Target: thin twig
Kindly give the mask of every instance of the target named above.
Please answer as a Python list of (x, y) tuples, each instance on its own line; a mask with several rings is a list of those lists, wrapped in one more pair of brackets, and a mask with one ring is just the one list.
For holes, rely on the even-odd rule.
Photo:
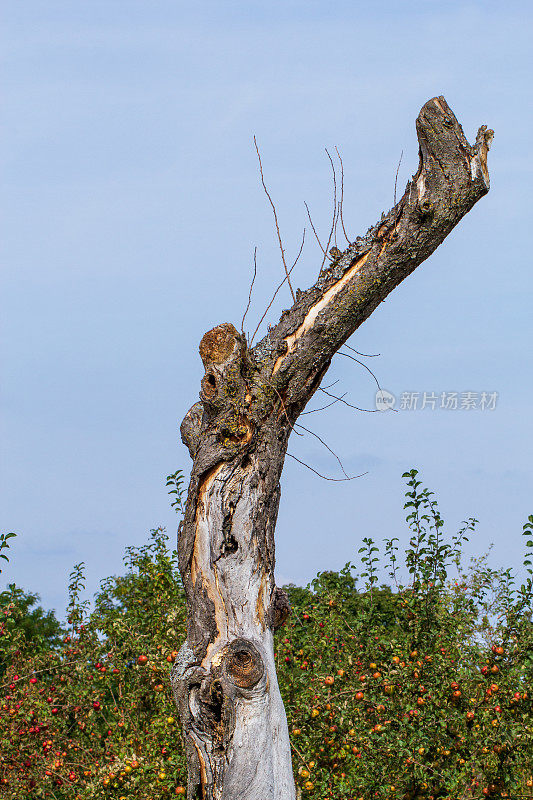
[(329, 396), (335, 398), (335, 400), (341, 402), (349, 407), (362, 412), (369, 413), (376, 413), (378, 409), (364, 409), (356, 406), (348, 402), (343, 399), (344, 395), (339, 397), (328, 392), (326, 389), (320, 388), (320, 391)]
[(300, 758), (301, 760), (307, 768), (308, 769), (310, 769), (309, 766), (305, 760), (304, 756), (303, 756), (291, 740), (291, 746), (295, 751)]
[(326, 255), (326, 251), (321, 243), (315, 228), (311, 217), (309, 208), (306, 202), (304, 200), (304, 205), (305, 205), (310, 223), (316, 239), (324, 255)]
[(365, 369), (369, 372), (369, 373), (374, 379), (379, 390), (381, 391), (381, 387), (377, 378), (370, 368), (362, 362), (349, 354), (343, 352), (339, 350), (336, 354), (347, 357), (359, 364)]
[(333, 216), (332, 225), (332, 234), (334, 241), (335, 247), (337, 243), (336, 240), (336, 228), (338, 216), (337, 197), (337, 189), (336, 172), (333, 160), (326, 147), (325, 149), (326, 153), (330, 162), (332, 169), (334, 192), (333, 204), (334, 204)]
[(356, 350), (352, 347), (346, 343), (343, 346), (347, 347), (349, 349), (353, 352), (364, 357), (377, 357), (381, 355), (382, 354), (368, 354), (362, 353)]
[[(261, 324), (265, 318), (273, 303), (279, 291), (285, 282), (289, 278), (286, 276), (278, 286), (275, 291), (273, 296), (270, 302), (260, 320), (255, 330), (250, 343), (250, 347), (253, 343), (253, 341)], [(292, 271), (296, 265), (299, 255), (291, 267), (289, 271), (289, 276)]]
[(286, 262), (285, 255), (278, 222), (276, 209), (270, 194), (269, 193), (265, 183), (261, 158), (255, 135), (254, 136), (254, 143), (258, 158), (262, 185), (267, 197), (271, 205), (273, 212), (282, 261), (285, 270), (286, 278), (294, 302), (296, 302), (295, 295), (290, 281), (289, 272)]
[(306, 411), (300, 413), (300, 416), (308, 414), (316, 413), (326, 409), (334, 405), (341, 400), (347, 394), (345, 393), (341, 398), (337, 398), (335, 399), (330, 403), (325, 406), (319, 408)]
[(336, 459), (340, 466), (342, 471), (346, 478), (349, 477), (346, 472), (340, 458), (327, 444), (319, 435), (312, 431), (297, 423), (298, 427), (302, 428), (303, 430), (312, 435), (321, 442), (324, 446)]
[(287, 452), (287, 456), (292, 458), (299, 463), (307, 468), (321, 478), (330, 481), (335, 482), (339, 482), (350, 481), (362, 477), (369, 472), (365, 472), (359, 475), (354, 476), (350, 477), (338, 478), (334, 478), (328, 477), (323, 475), (313, 468), (293, 455)]
[(300, 248), (295, 260), (292, 265), (289, 271), (289, 275), (290, 274), (296, 265), (300, 257), (304, 247), (306, 230), (304, 227), (303, 231), (302, 242), (300, 246)]
[(254, 249), (254, 272), (252, 281), (250, 287), (248, 301), (242, 320), (241, 325), (241, 332), (244, 336), (244, 321), (250, 307), (253, 287), (256, 279), (257, 271), (257, 258), (256, 260), (257, 252), (257, 246)]
[(395, 207), (396, 203), (396, 195), (397, 185), (398, 175), (403, 155), (403, 151), (402, 149), (398, 165), (396, 172), (394, 188), (394, 202), (393, 204)]
[(341, 166), (341, 198), (339, 206), (339, 213), (341, 224), (342, 229), (345, 237), (349, 245), (350, 244), (350, 240), (346, 232), (343, 217), (343, 211), (344, 189), (344, 176), (343, 161), (341, 156), (337, 147), (335, 145), (335, 149)]
[(331, 165), (333, 174), (334, 194), (334, 203), (333, 216), (332, 223), (324, 257), (319, 271), (322, 271), (327, 255), (329, 251), (330, 243), (335, 231), (336, 226), (337, 214), (337, 202), (336, 197), (337, 193), (336, 182), (336, 176), (334, 164), (332, 159), (326, 147), (325, 150)]

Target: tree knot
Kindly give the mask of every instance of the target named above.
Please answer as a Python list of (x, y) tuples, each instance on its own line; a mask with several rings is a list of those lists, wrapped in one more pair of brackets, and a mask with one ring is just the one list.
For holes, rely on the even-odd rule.
[(242, 356), (244, 351), (245, 341), (241, 335), (231, 323), (222, 323), (204, 334), (200, 343), (199, 350), (201, 359), (206, 369), (212, 365), (223, 365), (237, 356)]
[(263, 676), (265, 671), (262, 657), (256, 647), (250, 641), (240, 638), (229, 643), (224, 654), (223, 663), (223, 671), (231, 682), (237, 687), (241, 689), (251, 689), (260, 681)]

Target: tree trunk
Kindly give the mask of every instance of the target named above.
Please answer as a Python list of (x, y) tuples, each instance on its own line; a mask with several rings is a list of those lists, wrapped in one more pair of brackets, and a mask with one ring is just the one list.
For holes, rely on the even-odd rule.
[(421, 154), (419, 167), (400, 201), (379, 222), (321, 271), (317, 282), (305, 292), (298, 292), (293, 306), (256, 346), (248, 349), (245, 338), (228, 322), (204, 334), (199, 350), (205, 369), (199, 401), (187, 414), (181, 426), (182, 437), (194, 460), (185, 513), (178, 537), (179, 566), (185, 589), (188, 613), (187, 636), (172, 672), (172, 683), (181, 718), (188, 763), (188, 800), (292, 800), (295, 796), (287, 723), (275, 673), (273, 633), (290, 612), (287, 596), (274, 582), (274, 532), (280, 497), (280, 480), (288, 439), (296, 419), (319, 386), (334, 354), (383, 299), (433, 251), (489, 187), (487, 152), (494, 134), (483, 125), (472, 148), (442, 96), (426, 102), (416, 122)]

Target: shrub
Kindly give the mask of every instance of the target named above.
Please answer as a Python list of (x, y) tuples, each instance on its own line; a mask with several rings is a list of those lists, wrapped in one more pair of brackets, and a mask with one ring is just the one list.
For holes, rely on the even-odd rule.
[[(339, 572), (322, 572), (307, 588), (287, 587), (293, 608), (287, 624), (276, 635), (276, 657), (280, 687), (286, 705), (298, 790), (308, 798), (404, 800), (467, 797), (508, 797), (530, 793), (533, 764), (533, 711), (531, 691), (533, 647), (531, 564), (526, 556), (527, 581), (518, 588), (511, 570), (491, 570), (484, 556), (463, 568), (461, 550), (477, 523), (472, 519), (447, 543), (437, 504), (413, 471), (407, 474), (406, 510), (412, 537), (404, 559), (407, 574), (402, 579), (397, 538), (384, 541), (383, 554), (368, 536), (359, 551), (361, 568), (348, 564)], [(19, 623), (4, 625), (4, 698), (0, 707), (1, 795), (8, 800), (45, 798), (87, 800), (94, 798), (158, 800), (185, 792), (186, 769), (168, 675), (185, 634), (185, 605), (175, 556), (162, 529), (155, 529), (144, 547), (127, 549), (124, 575), (103, 580), (92, 611), (80, 599), (85, 583), (82, 563), (71, 572), (68, 623), (58, 648), (53, 639), (39, 648), (32, 647)], [(22, 620), (30, 611), (23, 594), (2, 593), (4, 620)], [(533, 520), (531, 516), (523, 529), (530, 548)], [(381, 558), (391, 582), (379, 584)]]

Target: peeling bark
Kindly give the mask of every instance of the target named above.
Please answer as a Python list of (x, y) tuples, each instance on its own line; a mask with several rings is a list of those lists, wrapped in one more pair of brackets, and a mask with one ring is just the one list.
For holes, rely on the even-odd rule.
[(244, 337), (228, 322), (204, 334), (199, 350), (205, 369), (199, 401), (188, 411), (180, 430), (193, 460), (187, 503), (178, 539), (179, 564), (188, 604), (187, 635), (172, 672), (173, 689), (181, 718), (189, 769), (188, 800), (293, 800), (295, 793), (287, 725), (276, 677), (273, 648), (273, 629), (283, 624), (289, 612), (287, 596), (274, 582), (274, 532), (280, 497), (280, 480), (288, 439), (297, 418), (318, 387), (336, 351), (385, 298), (406, 277), (431, 254), (466, 213), (489, 189), (487, 154), (494, 133), (480, 127), (474, 147), (469, 145), (457, 120), (442, 97), (430, 99), (421, 110), (416, 125), (420, 148), (420, 164), (401, 199), (380, 221), (322, 270), (316, 283), (306, 291), (297, 293), (296, 301), (258, 345), (248, 350)]

